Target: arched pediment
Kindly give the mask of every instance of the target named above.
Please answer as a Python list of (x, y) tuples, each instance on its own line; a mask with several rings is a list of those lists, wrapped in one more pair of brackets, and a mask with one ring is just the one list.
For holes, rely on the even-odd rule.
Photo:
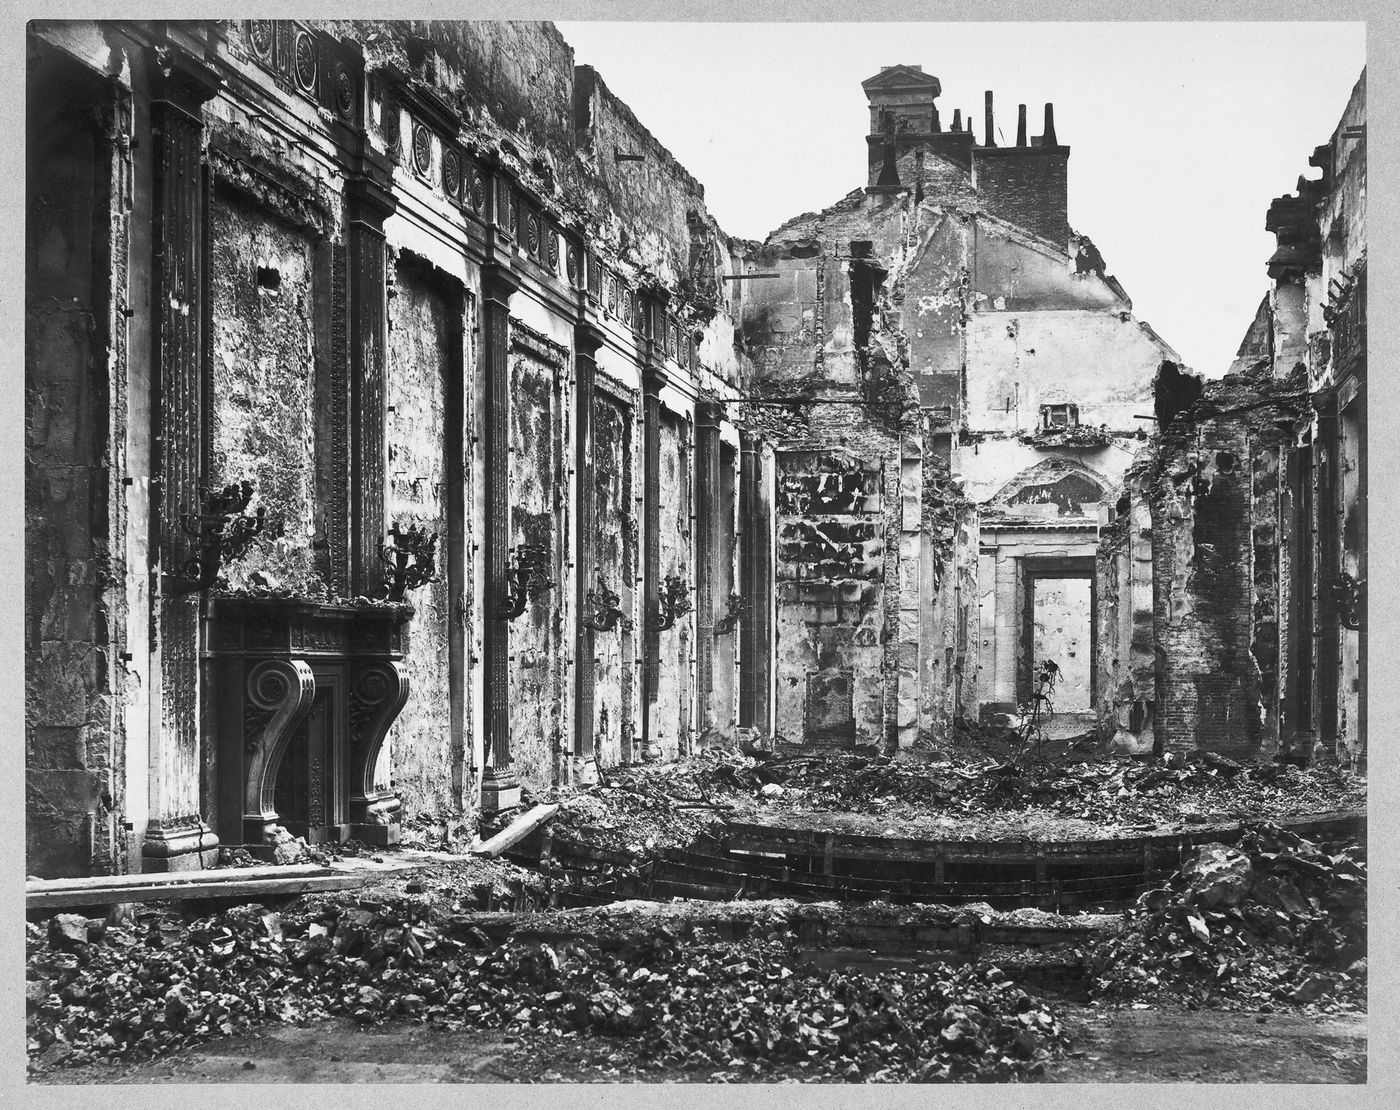
[(1043, 461), (1022, 471), (1002, 487), (991, 500), (990, 507), (1015, 515), (1081, 517), (1094, 515), (1098, 504), (1108, 498), (1110, 487), (1105, 478), (1089, 468), (1069, 460), (1056, 458)]

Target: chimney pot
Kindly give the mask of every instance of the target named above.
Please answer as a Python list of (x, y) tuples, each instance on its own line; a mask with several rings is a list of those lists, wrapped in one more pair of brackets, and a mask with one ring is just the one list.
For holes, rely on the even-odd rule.
[(1044, 131), (1041, 143), (1046, 146), (1059, 146), (1055, 132), (1053, 103), (1046, 102), (1044, 116)]
[(962, 130), (962, 116), (961, 109), (954, 109), (954, 113), (951, 128), (952, 132), (958, 132)]
[(1024, 103), (1018, 106), (1018, 124), (1016, 146), (1023, 147), (1027, 145), (1027, 107)]
[(985, 94), (985, 109), (984, 113), (985, 125), (985, 145), (989, 147), (995, 147), (993, 103), (993, 93), (990, 89)]

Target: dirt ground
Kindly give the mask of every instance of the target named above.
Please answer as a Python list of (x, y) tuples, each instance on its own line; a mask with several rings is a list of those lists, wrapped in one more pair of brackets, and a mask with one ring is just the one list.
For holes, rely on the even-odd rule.
[[(49, 1074), (36, 1082), (51, 1084), (275, 1083), (564, 1083), (629, 1081), (704, 1082), (710, 1077), (677, 1069), (658, 1069), (624, 1059), (623, 1042), (595, 1034), (555, 1039), (464, 1031), (450, 1033), (404, 1022), (366, 1029), (345, 1020), (302, 1026), (272, 1026), (252, 1035), (222, 1039), (157, 1060), (131, 1065), (92, 1065)], [(1053, 1064), (1045, 1079), (1060, 1083), (1114, 1083), (1165, 1082), (1349, 1084), (1366, 1082), (1367, 1034), (1365, 1014), (1320, 1018), (1305, 1014), (1262, 1014), (1154, 1009), (1103, 1009), (1066, 1007), (1075, 1045), (1071, 1057)], [(773, 1078), (800, 1081), (801, 1075), (780, 1075)]]

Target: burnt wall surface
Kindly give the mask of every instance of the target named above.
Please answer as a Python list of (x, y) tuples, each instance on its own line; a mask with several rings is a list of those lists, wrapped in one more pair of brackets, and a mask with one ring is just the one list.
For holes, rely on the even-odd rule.
[(776, 707), (778, 733), (796, 742), (838, 744), (882, 742), (885, 734), (885, 676), (887, 536), (882, 458), (835, 449), (786, 451), (777, 454), (776, 561), (778, 690)]
[[(603, 764), (638, 758), (641, 687), (658, 688), (647, 716), (664, 757), (690, 750), (697, 719), (733, 726), (736, 670), (734, 631), (713, 630), (735, 590), (737, 450), (718, 447), (721, 479), (706, 486), (706, 666), (697, 663), (694, 615), (682, 615), (660, 635), (659, 669), (647, 675), (636, 665), (647, 619), (640, 604), (640, 538), (655, 529), (661, 576), (675, 575), (692, 606), (699, 577), (694, 552), (694, 414), (699, 402), (719, 413), (707, 429), (711, 470), (718, 445), (739, 442), (735, 389), (747, 377), (729, 311), (742, 298), (717, 278), (739, 265), (705, 207), (703, 189), (592, 71), (575, 71), (571, 49), (549, 24), (231, 20), (218, 23), (37, 23), (33, 28), (28, 403), (28, 761), (36, 870), (207, 866), (220, 836), (261, 835), (231, 818), (258, 751), (282, 751), (272, 723), (297, 737), (273, 810), (310, 814), (324, 749), (341, 760), (346, 746), (372, 744), (379, 763), (335, 802), (384, 842), (394, 843), (399, 813), (459, 815), (479, 804), (514, 804), (517, 777), (535, 793), (559, 781), (561, 752), (587, 753), (595, 738)], [(276, 645), (276, 652), (307, 655), (313, 715), (303, 729), (290, 702), (245, 716), (232, 657), (244, 646), (221, 616), (238, 597), (306, 606), (306, 629), (338, 606), (377, 611), (386, 589), (381, 553), (390, 528), (419, 528), (437, 537), (435, 575), (410, 589), (402, 634), (374, 646), (375, 661), (345, 658), (338, 640)], [(597, 564), (630, 621), (592, 639), (598, 650), (591, 736), (575, 738), (575, 623), (586, 586), (574, 579), (583, 551), (573, 499), (586, 421), (578, 421), (569, 343), (595, 343), (606, 384), (595, 404)], [(211, 544), (198, 582), (187, 574), (197, 546), (183, 529), (213, 487), (247, 481), (267, 526), (244, 553)], [(636, 418), (644, 366), (663, 378), (665, 411), (655, 474), (646, 474)], [(507, 605), (506, 560), (540, 551), (540, 575), (507, 630), (492, 619)], [(44, 85), (37, 59), (50, 44), (71, 71)], [(110, 627), (139, 633), (138, 651), (110, 644)], [(124, 368), (128, 336), (138, 380), (108, 380)], [(652, 520), (639, 511), (642, 491), (658, 483)], [(116, 840), (140, 844), (141, 859), (117, 859)], [(498, 458), (505, 471), (486, 482), (482, 463)], [(832, 311), (842, 311), (844, 285), (830, 284)], [(128, 726), (138, 735), (129, 755), (121, 747)]]
[(382, 21), (328, 21), (317, 25), (362, 47), (371, 68), (396, 71), (434, 89), (444, 102), (482, 128), (509, 132), (556, 154), (567, 151), (573, 142), (571, 105), (574, 65), (573, 50), (551, 24), (532, 21), (482, 20)]
[[(386, 381), (386, 462), (388, 519), (401, 528), (425, 528), (440, 537), (440, 566), (446, 562), (448, 499), (462, 493), (451, 488), (446, 469), (447, 397), (452, 359), (450, 348), (461, 322), (453, 319), (450, 294), (425, 266), (404, 254), (397, 265), (389, 311), (389, 336)], [(461, 799), (454, 794), (449, 642), (452, 596), (463, 587), (440, 572), (437, 580), (411, 593), (415, 614), (406, 631), (405, 664), (413, 694), (391, 731), (392, 783), (403, 801), (405, 816), (460, 811)]]
[(1275, 691), (1265, 687), (1254, 648), (1255, 559), (1253, 462), (1249, 429), (1239, 421), (1212, 421), (1193, 428), (1189, 440), (1181, 434), (1169, 435), (1159, 449), (1150, 489), (1156, 590), (1156, 640), (1161, 649), (1159, 676), (1161, 697), (1156, 720), (1157, 739), (1165, 748), (1191, 748), (1247, 755), (1258, 752), (1265, 739), (1264, 724)]
[(83, 875), (118, 865), (112, 813), (121, 805), (122, 736), (114, 728), (112, 635), (122, 617), (111, 594), (120, 570), (120, 549), (112, 550), (114, 512), (120, 512), (109, 488), (121, 428), (112, 426), (113, 365), (109, 365), (113, 222), (120, 217), (109, 205), (115, 165), (108, 130), (113, 121), (95, 80), (61, 57), (46, 52), (31, 66), (28, 96), (32, 109), (27, 136), (25, 319), (26, 400), (25, 477), (25, 574), (27, 871), (47, 875)]
[(314, 414), (316, 379), (312, 312), (316, 291), (313, 242), (237, 198), (220, 193), (211, 204), (212, 278), (210, 477), (215, 487), (251, 480), (260, 507), (264, 508), (281, 536), (256, 545), (248, 557), (230, 568), (227, 575), (231, 587), (254, 585), (304, 593), (322, 584), (315, 560), (317, 529), (325, 514), (315, 498), (317, 441)]
[[(634, 408), (599, 391), (594, 405), (594, 467), (595, 485), (596, 569), (603, 583), (619, 596), (618, 606), (628, 617), (636, 611), (635, 583), (638, 571), (638, 540), (632, 478)], [(595, 656), (594, 734), (599, 740), (597, 757), (602, 765), (609, 767), (632, 757), (635, 628), (619, 627), (616, 631), (594, 634)]]
[(563, 377), (566, 371), (562, 357), (542, 357), (533, 343), (530, 350), (516, 346), (510, 361), (511, 413), (510, 511), (512, 545), (519, 556), (522, 546), (538, 549), (553, 587), (544, 603), (526, 605), (525, 612), (511, 623), (510, 708), (511, 750), (523, 782), (537, 792), (550, 782), (555, 772), (555, 755), (564, 725), (561, 628), (557, 615), (561, 607), (560, 568), (564, 535), (561, 528), (562, 431)]
[[(618, 245), (620, 253), (671, 282), (691, 274), (691, 221), (704, 220), (703, 188), (610, 90), (592, 66), (579, 66), (575, 72), (574, 123), (580, 150), (576, 184), (601, 238)], [(707, 260), (708, 272), (702, 268), (701, 275), (713, 288), (716, 259)], [(617, 160), (618, 154), (635, 156), (635, 160)]]
[[(691, 606), (695, 604), (692, 549), (692, 455), (689, 424), (663, 408), (659, 435), (660, 577), (676, 576), (684, 586)], [(692, 636), (692, 617), (680, 616), (671, 628), (660, 631), (660, 654), (656, 696), (652, 709), (650, 742), (659, 746), (662, 758), (675, 758), (690, 741), (690, 700), (688, 694)]]

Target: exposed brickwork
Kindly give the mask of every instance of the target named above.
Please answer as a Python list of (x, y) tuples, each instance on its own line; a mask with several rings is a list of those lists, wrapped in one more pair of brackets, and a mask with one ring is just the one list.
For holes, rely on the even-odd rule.
[(1067, 165), (1070, 151), (1065, 147), (978, 147), (974, 155), (974, 180), (978, 190), (993, 213), (1058, 245), (1067, 244), (1069, 233), (1067, 214)]

